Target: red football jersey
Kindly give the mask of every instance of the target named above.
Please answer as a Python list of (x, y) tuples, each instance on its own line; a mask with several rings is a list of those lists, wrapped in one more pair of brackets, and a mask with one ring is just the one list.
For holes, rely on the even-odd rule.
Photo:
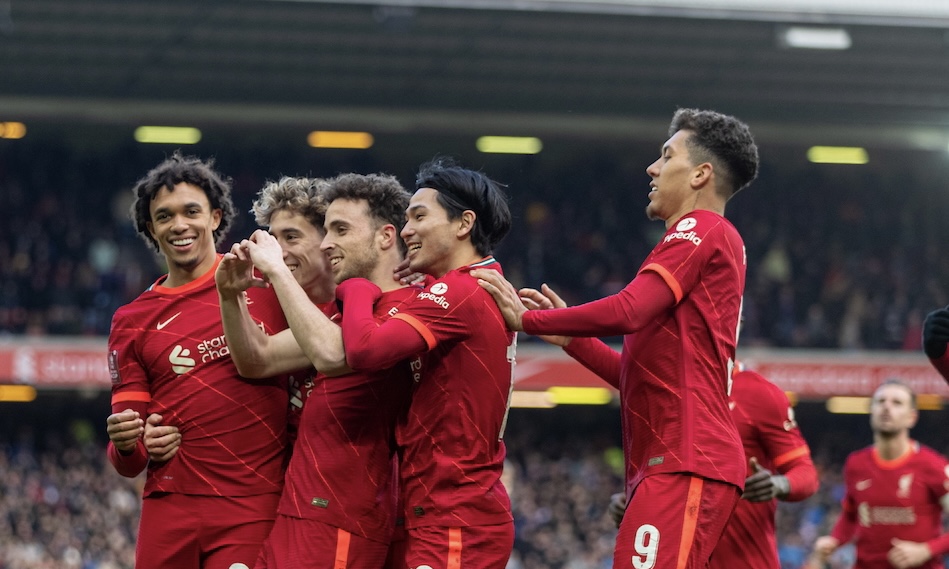
[[(289, 404), (288, 429), (288, 446), (293, 449), (299, 433), (304, 406), (314, 387), (316, 379), (315, 370), (311, 368), (288, 374)], [(318, 309), (331, 319), (339, 313), (335, 302), (316, 304)]]
[[(740, 436), (746, 457), (747, 477), (754, 473), (748, 461), (754, 456), (762, 467), (773, 472), (783, 471), (796, 462), (806, 459), (810, 454), (809, 448), (802, 436), (795, 420), (793, 410), (784, 392), (765, 378), (752, 371), (742, 371), (734, 374), (729, 406)], [(775, 522), (776, 500), (757, 503), (740, 499), (709, 562), (709, 569), (781, 569), (777, 551)]]
[[(855, 568), (860, 569), (890, 569), (887, 555), (893, 538), (917, 542), (927, 542), (941, 535), (942, 499), (949, 491), (949, 463), (943, 456), (931, 449), (913, 441), (909, 450), (902, 456), (892, 460), (883, 460), (872, 446), (850, 454), (844, 466), (845, 496), (842, 502), (843, 511), (832, 535), (843, 543), (852, 536), (841, 535), (839, 528), (845, 526), (854, 527), (857, 558)], [(933, 569), (942, 568), (941, 556), (937, 555), (919, 567)]]
[(451, 271), (428, 285), (405, 309), (392, 317), (412, 325), (425, 339), (430, 351), (425, 354), (406, 422), (397, 428), (397, 439), (402, 451), (401, 478), (407, 528), (435, 525), (446, 526), (492, 525), (512, 521), (510, 500), (500, 480), (505, 452), (502, 436), (510, 402), (516, 338), (508, 328), (494, 300), (468, 273), (475, 268), (502, 269), (492, 256), (478, 263)]
[[(109, 338), (109, 360), (112, 377), (112, 406), (128, 402), (147, 402), (148, 413), (161, 413), (164, 424), (178, 426), (182, 443), (176, 456), (161, 465), (149, 464), (144, 493), (169, 492), (198, 495), (244, 496), (281, 492), (287, 456), (288, 391), (285, 377), (252, 381), (240, 377), (231, 359), (225, 339), (214, 277), (217, 264), (206, 274), (186, 285), (172, 288), (162, 287), (163, 277), (132, 302), (115, 311)], [(254, 287), (246, 292), (250, 313), (266, 333), (272, 334), (288, 327), (273, 291)]]
[[(356, 372), (333, 378), (317, 375), (310, 388), (304, 405), (299, 435), (295, 444), (278, 513), (292, 517), (312, 519), (376, 541), (388, 541), (393, 533), (397, 494), (394, 477), (396, 465), (394, 431), (397, 418), (405, 413), (412, 387), (411, 362), (402, 362), (389, 369), (369, 372)], [(373, 309), (377, 320), (386, 320), (419, 291), (411, 287), (385, 292)]]
[[(628, 496), (643, 478), (654, 473), (689, 473), (743, 487), (746, 470), (740, 439), (727, 406), (728, 383), (734, 362), (741, 300), (744, 288), (746, 259), (743, 241), (734, 226), (716, 212), (697, 210), (685, 215), (670, 229), (645, 260), (638, 273), (654, 272), (671, 291), (676, 303), (624, 336), (623, 350), (619, 357), (619, 381)], [(632, 318), (638, 310), (649, 312), (623, 296), (625, 292), (576, 307), (554, 310), (529, 311), (523, 315), (524, 330), (532, 334), (562, 334), (576, 336), (614, 336), (618, 310)], [(578, 346), (600, 347), (599, 359), (617, 357), (609, 349), (596, 343), (576, 342)]]

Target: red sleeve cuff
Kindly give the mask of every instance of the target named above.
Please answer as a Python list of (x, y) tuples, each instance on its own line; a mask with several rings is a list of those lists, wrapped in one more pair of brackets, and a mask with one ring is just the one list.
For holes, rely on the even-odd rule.
[(148, 461), (148, 457), (143, 443), (140, 439), (132, 454), (128, 455), (122, 455), (111, 441), (107, 448), (107, 456), (117, 473), (125, 477), (132, 478), (136, 477), (147, 467)]
[(949, 551), (949, 533), (943, 534), (927, 543), (933, 556), (943, 555)]
[(790, 492), (783, 500), (793, 502), (803, 500), (814, 494), (817, 490), (819, 485), (818, 475), (808, 452), (791, 463), (789, 468), (782, 474), (789, 480)]
[(856, 526), (855, 512), (849, 511), (845, 508), (842, 512), (830, 534), (834, 538), (838, 541), (841, 545), (850, 541), (855, 534)]

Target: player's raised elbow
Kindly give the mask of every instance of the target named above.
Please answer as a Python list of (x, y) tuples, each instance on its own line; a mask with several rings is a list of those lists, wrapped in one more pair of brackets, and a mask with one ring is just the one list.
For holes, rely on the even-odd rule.
[(347, 348), (345, 352), (345, 362), (348, 367), (353, 370), (364, 371), (370, 371), (387, 367), (384, 362), (380, 360), (378, 351), (359, 347)]
[(329, 343), (324, 343), (316, 345), (311, 345), (307, 347), (307, 356), (314, 367), (321, 373), (327, 376), (334, 377), (348, 373), (353, 370), (347, 365), (347, 358), (341, 342), (337, 345)]
[(246, 357), (236, 357), (232, 353), (232, 359), (240, 376), (249, 379), (264, 379), (273, 376), (275, 373), (265, 361)]

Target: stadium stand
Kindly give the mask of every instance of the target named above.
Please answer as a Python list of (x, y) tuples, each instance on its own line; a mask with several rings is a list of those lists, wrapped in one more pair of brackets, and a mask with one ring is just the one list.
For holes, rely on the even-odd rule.
[[(861, 169), (783, 163), (765, 153), (760, 180), (730, 203), (728, 215), (743, 234), (748, 248), (749, 276), (745, 307), (744, 345), (807, 348), (918, 350), (922, 315), (949, 300), (941, 283), (949, 282), (949, 268), (936, 244), (949, 241), (949, 230), (943, 222), (949, 203), (933, 170), (892, 173), (892, 167), (870, 165)], [(132, 233), (127, 218), (128, 188), (156, 157), (171, 150), (125, 145), (84, 153), (59, 142), (27, 140), (4, 144), (0, 163), (0, 334), (105, 335), (114, 309), (133, 298), (162, 272), (157, 260)], [(497, 253), (515, 284), (535, 286), (547, 281), (572, 304), (604, 296), (624, 286), (661, 232), (661, 225), (644, 219), (646, 177), (641, 168), (655, 150), (637, 147), (633, 158), (620, 158), (608, 147), (552, 158), (470, 158), (508, 186), (516, 225)], [(217, 154), (219, 168), (235, 179), (235, 203), (244, 211), (263, 182), (285, 174), (333, 175), (345, 169), (392, 172), (409, 185), (414, 162), (381, 154), (352, 159), (315, 157), (292, 147), (214, 149), (196, 154)], [(249, 215), (242, 215), (229, 237), (237, 239), (254, 229)]]

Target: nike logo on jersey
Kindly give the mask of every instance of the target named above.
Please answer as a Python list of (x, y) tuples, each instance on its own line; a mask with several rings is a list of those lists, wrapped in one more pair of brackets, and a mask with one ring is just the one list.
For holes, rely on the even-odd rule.
[(168, 319), (162, 322), (159, 322), (156, 326), (157, 330), (161, 330), (165, 327), (181, 314), (180, 310), (179, 312), (174, 315)]
[(863, 480), (855, 483), (855, 490), (862, 491), (868, 489), (872, 483), (872, 479)]

